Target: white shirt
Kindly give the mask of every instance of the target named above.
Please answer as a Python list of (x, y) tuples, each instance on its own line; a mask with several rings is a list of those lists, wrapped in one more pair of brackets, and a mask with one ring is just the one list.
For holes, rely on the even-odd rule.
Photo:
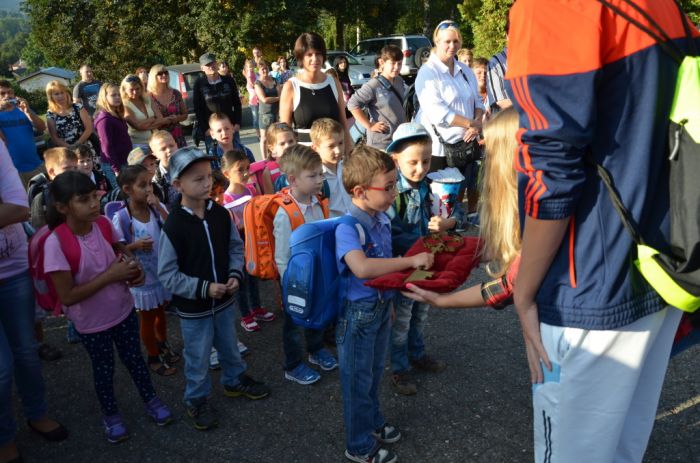
[(476, 109), (484, 109), (483, 103), (478, 93), (478, 83), (472, 70), (464, 64), (455, 59), (454, 66), (454, 75), (450, 74), (449, 67), (440, 61), (435, 54), (431, 53), (429, 60), (420, 68), (415, 83), (416, 92), (420, 105), (416, 118), (426, 129), (431, 135), (433, 143), (432, 156), (445, 156), (442, 147), (432, 125), (436, 126), (444, 141), (448, 143), (456, 143), (464, 137), (465, 129), (461, 127), (449, 127), (457, 114), (473, 120)]
[(331, 171), (325, 166), (322, 167), (324, 176), (329, 186), (329, 217), (332, 218), (346, 215), (349, 211), (350, 204), (352, 204), (350, 197), (345, 188), (342, 182), (342, 160), (337, 165), (337, 170), (335, 173)]
[[(290, 218), (285, 209), (280, 207), (277, 211), (273, 221), (273, 233), (275, 240), (275, 262), (281, 277), (286, 269), (291, 253), (289, 242), (292, 231)], [(303, 204), (298, 202), (291, 193), (290, 196), (298, 206), (304, 218), (304, 223), (308, 223), (324, 219), (323, 210), (317, 198), (314, 195), (311, 200), (311, 204)]]

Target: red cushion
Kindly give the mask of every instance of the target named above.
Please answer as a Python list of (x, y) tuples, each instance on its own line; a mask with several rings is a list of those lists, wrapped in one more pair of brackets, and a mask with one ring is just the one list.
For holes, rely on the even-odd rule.
[[(429, 279), (413, 281), (410, 283), (421, 288), (441, 293), (451, 292), (460, 287), (468, 277), (472, 269), (479, 265), (480, 259), (479, 254), (481, 243), (477, 237), (462, 237), (461, 242), (454, 242), (454, 235), (449, 235), (445, 233), (431, 234), (416, 241), (405, 255), (410, 256), (424, 252), (429, 252), (426, 244), (444, 243), (453, 249), (440, 251), (436, 253), (433, 267), (428, 270), (434, 273)], [(403, 271), (391, 273), (365, 282), (365, 285), (382, 290), (388, 290), (405, 289), (405, 280), (413, 273), (414, 269), (408, 269)]]

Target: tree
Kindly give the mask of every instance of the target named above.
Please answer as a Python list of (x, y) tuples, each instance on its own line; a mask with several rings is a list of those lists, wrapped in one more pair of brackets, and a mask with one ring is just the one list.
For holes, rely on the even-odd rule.
[(469, 29), (473, 36), (474, 52), (475, 56), (489, 57), (496, 53), (504, 47), (506, 43), (506, 38), (505, 27), (509, 9), (514, 0), (464, 0), (458, 7), (464, 23), (468, 24)]

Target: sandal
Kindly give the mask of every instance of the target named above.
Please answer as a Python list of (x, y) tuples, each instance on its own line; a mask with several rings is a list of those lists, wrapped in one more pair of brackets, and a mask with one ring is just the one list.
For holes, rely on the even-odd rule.
[(151, 371), (161, 376), (170, 376), (176, 373), (177, 369), (168, 365), (165, 361), (158, 356), (149, 356), (148, 360), (148, 364)]
[(63, 354), (60, 350), (46, 343), (42, 343), (38, 349), (38, 354), (41, 359), (47, 361), (54, 361), (61, 358)]
[(161, 358), (169, 365), (172, 365), (178, 362), (181, 358), (180, 354), (173, 350), (169, 343), (165, 340), (163, 343), (159, 343), (159, 350)]

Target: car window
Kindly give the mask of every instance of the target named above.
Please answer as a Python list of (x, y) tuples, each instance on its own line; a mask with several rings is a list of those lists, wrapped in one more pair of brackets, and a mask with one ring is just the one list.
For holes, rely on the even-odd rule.
[(360, 65), (361, 63), (356, 59), (352, 56), (348, 54), (343, 55), (347, 58), (349, 66), (350, 65)]
[(191, 91), (194, 86), (195, 81), (201, 76), (205, 76), (203, 71), (194, 71), (196, 72), (185, 73), (184, 75), (185, 85), (186, 91)]
[(381, 46), (388, 45), (394, 45), (398, 47), (399, 49), (403, 49), (402, 44), (402, 40), (399, 38), (390, 38), (392, 39), (387, 39), (386, 42)]
[(407, 39), (408, 49), (414, 52), (420, 48), (425, 47), (431, 48), (431, 41), (424, 37), (412, 37)]
[(353, 49), (352, 54), (360, 56), (373, 55), (379, 54), (379, 53), (385, 42), (385, 40), (369, 40), (360, 42), (357, 46)]

